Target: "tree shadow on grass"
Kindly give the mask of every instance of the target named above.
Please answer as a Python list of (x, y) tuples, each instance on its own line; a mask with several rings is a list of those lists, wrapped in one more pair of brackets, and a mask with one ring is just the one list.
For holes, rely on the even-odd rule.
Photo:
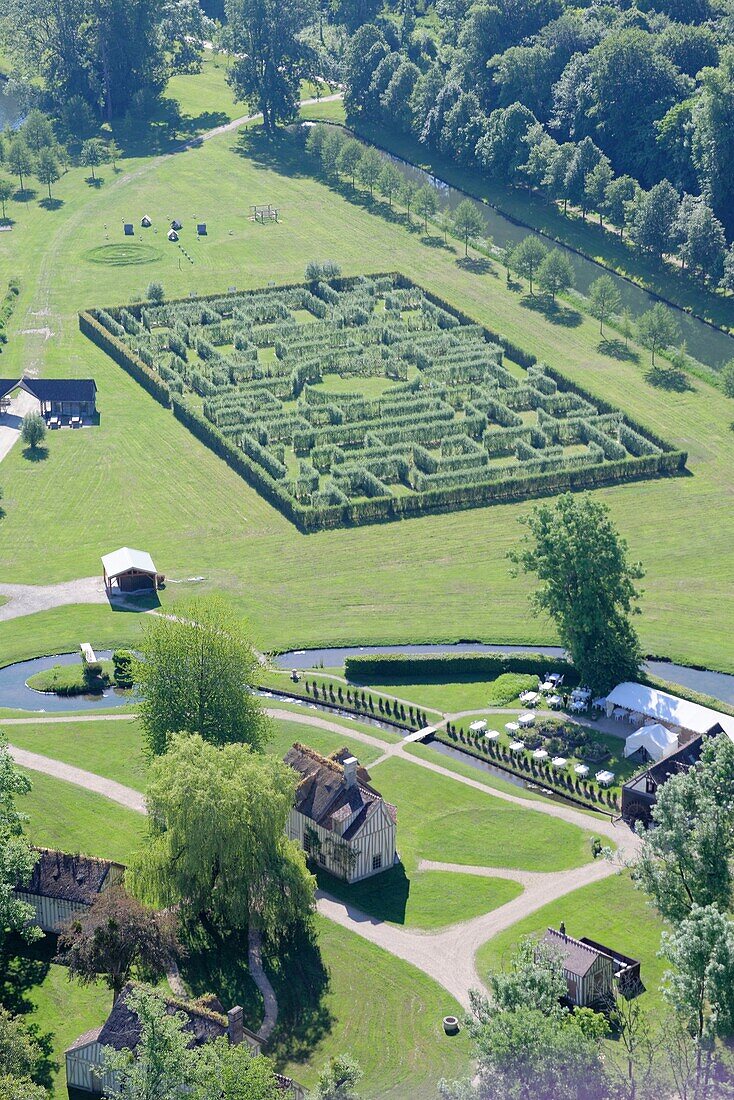
[(49, 455), (49, 449), (44, 446), (40, 446), (34, 447), (28, 446), (23, 449), (23, 456), (27, 461), (35, 463), (45, 461)]
[(99, 189), (103, 186), (105, 181), (104, 177), (98, 175), (94, 177), (90, 175), (84, 179), (88, 186), (94, 189)]
[(602, 337), (597, 346), (597, 350), (603, 354), (621, 361), (635, 362), (639, 362), (639, 354), (634, 350), (625, 344), (623, 340), (607, 337)]
[[(28, 944), (18, 935), (10, 933), (0, 945), (0, 1002), (12, 1015), (27, 1016), (36, 1009), (31, 996), (33, 990), (42, 984), (48, 974), (56, 953), (56, 937), (49, 934), (32, 944)], [(42, 1052), (42, 1062), (39, 1074), (39, 1083), (48, 1088), (52, 1085), (53, 1076), (58, 1067), (53, 1060), (53, 1033), (44, 1033), (28, 1019), (31, 1031)]]
[(13, 218), (4, 217), (0, 219), (0, 227), (5, 227), (12, 228), (16, 224)]
[(317, 872), (317, 881), (321, 889), (380, 921), (388, 921), (401, 925), (405, 923), (407, 903), (410, 891), (410, 881), (406, 874), (403, 864), (399, 863), (378, 875), (350, 885), (319, 868)]
[(325, 999), (330, 984), (328, 972), (323, 960), (314, 928), (299, 926), (281, 945), (277, 958), (268, 958), (268, 967), (279, 1004), (279, 1018), (269, 1053), (281, 1064), (289, 1061), (306, 1062), (312, 1057), (314, 1050), (331, 1030), (335, 1021)]
[(12, 196), (13, 201), (24, 203), (29, 202), (36, 198), (38, 192), (34, 189), (26, 186), (22, 189), (16, 190)]
[(582, 324), (583, 320), (581, 313), (557, 301), (555, 303), (548, 295), (525, 295), (521, 300), (521, 305), (525, 308), (542, 314), (550, 323), (564, 327), (575, 328)]
[(694, 389), (684, 371), (674, 367), (656, 365), (645, 372), (645, 378), (648, 383), (658, 388), (671, 392), (683, 393)]
[(428, 234), (424, 233), (420, 239), (420, 243), (427, 247), (440, 249), (447, 248), (443, 237), (438, 235)]
[[(333, 1025), (333, 1017), (323, 1001), (330, 982), (313, 929), (301, 926), (281, 942), (277, 955), (268, 954), (265, 963), (278, 1000), (279, 1012), (278, 1024), (267, 1052), (281, 1064), (292, 1060), (306, 1061)], [(262, 998), (249, 973), (247, 951), (247, 932), (225, 932), (205, 928), (199, 923), (182, 929), (181, 937), (186, 953), (180, 962), (180, 969), (194, 997), (215, 994), (225, 1010), (235, 1005), (243, 1006), (246, 1027), (257, 1032), (263, 1017)]]
[(463, 256), (456, 260), (456, 266), (462, 270), (473, 274), (482, 275), (491, 274), (497, 277), (497, 273), (495, 268), (491, 261), (484, 257), (479, 257)]
[(64, 204), (64, 200), (57, 198), (50, 198), (46, 197), (39, 201), (38, 206), (48, 211), (55, 211), (61, 208)]

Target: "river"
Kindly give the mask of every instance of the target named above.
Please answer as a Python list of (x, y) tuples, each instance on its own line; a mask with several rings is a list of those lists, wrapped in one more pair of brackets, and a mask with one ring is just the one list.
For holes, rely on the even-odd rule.
[[(691, 356), (706, 365), (717, 369), (734, 357), (734, 337), (676, 308), (676, 317)], [(565, 252), (574, 270), (576, 289), (582, 294), (587, 295), (591, 283), (603, 273), (611, 274), (621, 295), (622, 305), (635, 317), (650, 309), (658, 299), (643, 289), (560, 244), (554, 242), (554, 246)], [(533, 232), (526, 227), (518, 224), (486, 204), (472, 199), (484, 220), (487, 234), (499, 248), (514, 244)], [(452, 210), (468, 196), (440, 179), (392, 155), (388, 154), (405, 178), (411, 179), (421, 186), (427, 182), (439, 192), (442, 206)], [(547, 247), (548, 238), (539, 237)], [(732, 311), (732, 324), (734, 327), (734, 305)], [(554, 364), (562, 369), (563, 364)]]
[(0, 131), (8, 127), (14, 128), (20, 123), (22, 116), (21, 104), (19, 98), (14, 94), (7, 90), (7, 82), (4, 78), (0, 78)]

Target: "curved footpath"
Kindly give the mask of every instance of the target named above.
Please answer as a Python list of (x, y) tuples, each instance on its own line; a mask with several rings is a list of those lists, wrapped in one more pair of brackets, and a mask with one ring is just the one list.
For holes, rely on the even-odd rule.
[[(485, 796), (518, 805), (527, 811), (545, 814), (605, 836), (617, 844), (616, 860), (600, 859), (566, 871), (537, 872), (426, 861), (419, 863), (419, 871), (438, 871), (510, 879), (522, 885), (524, 891), (513, 900), (483, 915), (431, 932), (408, 930), (379, 920), (322, 891), (317, 891), (317, 908), (321, 914), (416, 967), (435, 980), (468, 1009), (470, 990), (482, 987), (475, 963), (476, 952), (483, 943), (530, 913), (580, 887), (615, 874), (638, 849), (640, 841), (624, 824), (590, 816), (566, 806), (526, 799), (498, 789), (406, 752), (403, 742), (392, 744), (363, 732), (314, 715), (299, 715), (284, 709), (268, 708), (266, 713), (273, 718), (323, 729), (382, 750), (382, 755), (372, 768), (393, 756), (475, 789)], [(85, 770), (10, 745), (11, 756), (19, 765), (69, 782), (110, 799), (137, 813), (147, 813), (142, 793)], [(261, 962), (259, 946), (256, 937), (248, 944), (248, 959), (253, 977), (264, 998), (265, 1013), (260, 1035), (265, 1038), (271, 1034), (277, 1019), (277, 1001)], [(68, 717), (5, 719), (1, 725), (70, 721)], [(130, 720), (134, 714), (98, 716), (109, 721)], [(100, 720), (86, 716), (80, 720)]]

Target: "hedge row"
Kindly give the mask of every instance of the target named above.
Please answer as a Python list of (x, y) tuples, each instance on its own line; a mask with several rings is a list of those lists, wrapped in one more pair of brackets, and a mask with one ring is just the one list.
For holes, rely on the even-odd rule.
[(564, 659), (535, 653), (464, 653), (460, 654), (430, 655), (377, 654), (346, 657), (345, 676), (351, 682), (368, 685), (372, 683), (451, 683), (469, 678), (492, 680), (505, 673), (533, 674), (541, 677), (548, 672), (560, 672), (564, 677), (564, 685), (578, 684), (578, 674), (572, 665)]
[(79, 330), (90, 339), (138, 382), (158, 401), (165, 407), (170, 407), (172, 402), (170, 389), (157, 372), (148, 367), (124, 342), (113, 335), (96, 319), (92, 312), (84, 312), (79, 315)]

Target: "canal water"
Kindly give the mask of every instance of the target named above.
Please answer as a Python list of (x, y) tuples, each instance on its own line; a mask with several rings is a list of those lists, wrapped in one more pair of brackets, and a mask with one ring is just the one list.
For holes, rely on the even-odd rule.
[[(734, 337), (676, 308), (676, 317), (691, 356), (706, 365), (717, 369), (734, 357)], [(645, 290), (558, 243), (554, 242), (553, 247), (561, 249), (566, 255), (574, 270), (576, 290), (586, 296), (591, 283), (602, 274), (608, 274), (614, 279), (621, 297), (622, 305), (635, 317), (650, 309), (659, 300)], [(518, 224), (486, 204), (477, 200), (471, 199), (483, 218), (486, 228), (485, 235), (491, 238), (501, 248), (514, 244), (533, 233), (529, 228)], [(387, 153), (406, 179), (411, 179), (419, 185), (429, 184), (439, 193), (443, 207), (453, 210), (467, 195), (427, 172)], [(731, 306), (731, 323), (734, 328), (734, 305)], [(548, 239), (538, 235), (545, 245), (549, 245)], [(563, 364), (554, 364), (562, 369)]]
[[(564, 651), (558, 646), (497, 645), (466, 642), (454, 644), (395, 645), (354, 647), (338, 647), (292, 651), (277, 655), (273, 663), (284, 669), (307, 669), (317, 667), (333, 668), (342, 666), (347, 657), (374, 654), (402, 654), (410, 656), (431, 655), (446, 655), (468, 653), (537, 653), (554, 657), (564, 657)], [(709, 695), (734, 706), (734, 675), (706, 670), (700, 670), (668, 662), (652, 660), (645, 663), (644, 667), (651, 674), (683, 687)]]
[(23, 114), (19, 98), (8, 90), (7, 81), (0, 77), (0, 131), (8, 127), (14, 128), (19, 125)]

